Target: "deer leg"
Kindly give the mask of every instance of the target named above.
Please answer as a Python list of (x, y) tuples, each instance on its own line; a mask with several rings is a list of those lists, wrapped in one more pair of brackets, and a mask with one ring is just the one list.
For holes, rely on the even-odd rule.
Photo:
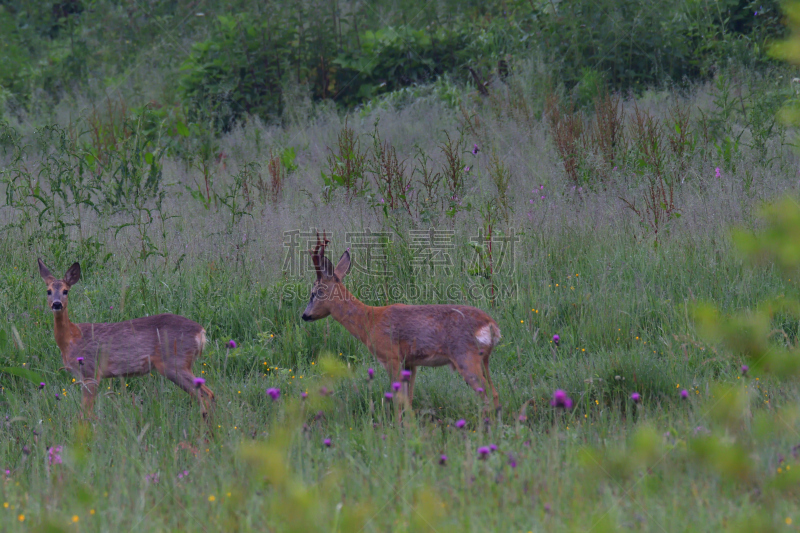
[[(390, 388), (393, 383), (400, 382), (400, 377), (401, 361), (399, 356), (394, 357), (389, 356), (384, 364), (390, 379)], [(395, 391), (394, 408), (399, 420), (403, 418), (402, 414), (404, 402), (404, 398), (406, 395), (405, 387), (401, 387), (400, 391)], [(410, 401), (408, 405), (410, 407)]]
[(94, 403), (98, 388), (98, 382), (92, 378), (90, 378), (82, 383), (82, 414), (83, 418), (87, 418), (96, 419), (96, 415), (94, 412)]
[(490, 356), (486, 355), (483, 360), (484, 374), (487, 380), (492, 392), (493, 400), (495, 411), (499, 413), (501, 409), (499, 398), (498, 394), (494, 386), (490, 376), (489, 365), (489, 357)]
[(399, 381), (400, 375), (400, 362), (392, 358), (387, 361), (384, 366), (389, 376), (390, 381), (390, 385), (395, 382)]
[(455, 368), (465, 380), (479, 395), (486, 403), (486, 395), (485, 391), (486, 385), (480, 357), (465, 357), (456, 361)]
[(413, 399), (414, 385), (417, 372), (417, 366), (406, 367), (406, 370), (410, 370), (411, 375), (408, 381), (408, 397), (409, 407), (412, 403)]
[(205, 385), (202, 385), (201, 388), (202, 391), (208, 399), (208, 400), (210, 404), (215, 404), (215, 396), (212, 390)]
[[(205, 392), (202, 387), (196, 387), (194, 383), (195, 377), (190, 370), (183, 369), (179, 369), (165, 368), (165, 376), (181, 388), (200, 404), (203, 418), (207, 419), (208, 411), (204, 396)], [(211, 391), (206, 387), (209, 392)], [(213, 397), (213, 392), (211, 396)]]

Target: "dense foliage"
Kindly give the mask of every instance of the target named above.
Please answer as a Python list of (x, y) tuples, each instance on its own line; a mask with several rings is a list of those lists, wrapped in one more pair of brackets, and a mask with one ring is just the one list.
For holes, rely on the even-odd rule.
[[(783, 31), (775, 3), (726, 0), (509, 1), (411, 0), (192, 3), (90, 0), (32, 3), (0, 1), (0, 309), (0, 530), (295, 531), (787, 531), (797, 527), (800, 436), (800, 209), (795, 199), (767, 206), (778, 196), (797, 195), (800, 163), (793, 124), (800, 122), (800, 2), (786, 12), (794, 36), (765, 54), (769, 40)], [(354, 262), (344, 284), (365, 303), (467, 304), (481, 308), (497, 321), (503, 337), (491, 354), (491, 377), (504, 409), (495, 416), (449, 367), (419, 369), (412, 410), (367, 347), (332, 319), (302, 321), (314, 276), (307, 251), (318, 229), (328, 232), (332, 260), (349, 247)], [(71, 321), (109, 323), (170, 312), (201, 323), (209, 342), (193, 369), (217, 395), (213, 417), (204, 421), (196, 403), (156, 368), (148, 376), (103, 379), (93, 421), (80, 419), (84, 376), (66, 373), (35, 259), (40, 256), (59, 274), (79, 260), (83, 278), (69, 290)]]
[(300, 86), (315, 100), (332, 100), (349, 107), (402, 87), (428, 83), (446, 75), (467, 83), (482, 84), (506, 73), (510, 67), (534, 53), (550, 61), (552, 82), (584, 87), (591, 93), (602, 83), (621, 90), (705, 78), (731, 59), (758, 67), (766, 62), (765, 44), (783, 32), (776, 1), (738, 0), (598, 1), (424, 2), (417, 0), (371, 2), (307, 0), (293, 3), (225, 2), (194, 9), (191, 4), (158, 1), (129, 4), (106, 1), (60, 0), (33, 4), (10, 0), (0, 5), (0, 27), (4, 36), (0, 58), (0, 99), (11, 112), (31, 112), (76, 92), (104, 91), (107, 86), (115, 87), (139, 70), (160, 88), (152, 96), (188, 109), (193, 119), (209, 121), (214, 130), (228, 130), (234, 122), (249, 114), (269, 119), (281, 118), (287, 87)]

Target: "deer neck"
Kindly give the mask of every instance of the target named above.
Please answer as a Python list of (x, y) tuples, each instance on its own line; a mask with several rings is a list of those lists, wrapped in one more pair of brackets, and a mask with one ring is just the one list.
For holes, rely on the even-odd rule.
[(370, 333), (373, 326), (377, 320), (380, 313), (378, 308), (367, 305), (361, 302), (341, 285), (341, 299), (337, 298), (331, 310), (331, 316), (353, 335), (370, 349)]
[(66, 358), (71, 341), (75, 338), (81, 336), (79, 328), (69, 320), (67, 309), (66, 308), (55, 314), (54, 327), (55, 340), (62, 353), (62, 358)]

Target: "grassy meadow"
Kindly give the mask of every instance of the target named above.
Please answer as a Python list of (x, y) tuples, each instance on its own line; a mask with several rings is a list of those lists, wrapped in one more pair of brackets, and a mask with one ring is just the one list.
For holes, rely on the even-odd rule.
[[(731, 238), (732, 227), (752, 236), (767, 228), (760, 207), (800, 188), (796, 132), (777, 116), (797, 103), (796, 69), (782, 64), (758, 69), (732, 61), (705, 79), (618, 93), (584, 81), (569, 88), (548, 76), (548, 62), (534, 52), (512, 61), (511, 75), (487, 82), (488, 93), (448, 76), (381, 94), (346, 111), (291, 84), (283, 86), (279, 121), (245, 113), (217, 132), (163, 108), (127, 107), (136, 87), (94, 98), (76, 93), (37, 112), (15, 110), (0, 121), (0, 332), (0, 531), (793, 531), (800, 527), (800, 387), (790, 374), (762, 368), (748, 359), (749, 325), (716, 337), (698, 324), (698, 310), (706, 303), (733, 315), (773, 305), (767, 352), (796, 349), (800, 318), (787, 304), (799, 295), (800, 276), (771, 260), (752, 263)], [(366, 303), (458, 303), (479, 307), (496, 319), (503, 336), (491, 357), (491, 374), (503, 407), (499, 416), (485, 417), (480, 399), (449, 367), (419, 369), (412, 414), (397, 397), (388, 400), (389, 378), (367, 349), (331, 318), (309, 323), (301, 321), (315, 274), (305, 251), (324, 229), (333, 263), (349, 247), (355, 264), (344, 283)], [(166, 312), (184, 315), (205, 327), (209, 343), (193, 369), (216, 394), (216, 406), (207, 424), (190, 396), (159, 374), (101, 381), (94, 420), (81, 420), (81, 384), (63, 369), (36, 257), (61, 276), (74, 261), (81, 261), (83, 279), (70, 290), (69, 315), (72, 322), (116, 322)], [(550, 405), (557, 388), (570, 395), (572, 410)], [(781, 249), (791, 256), (794, 232)]]

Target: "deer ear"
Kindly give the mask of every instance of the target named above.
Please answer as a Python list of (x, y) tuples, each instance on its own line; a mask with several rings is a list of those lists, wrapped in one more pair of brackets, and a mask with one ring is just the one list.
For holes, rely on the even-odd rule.
[(54, 276), (51, 273), (49, 269), (43, 262), (39, 257), (38, 262), (39, 271), (40, 275), (45, 282), (49, 284), (51, 282), (55, 280)]
[(334, 268), (332, 262), (328, 258), (323, 256), (321, 259), (321, 267), (322, 275), (329, 278), (334, 275)]
[(351, 260), (348, 248), (342, 255), (334, 271), (335, 275), (340, 281), (344, 279), (345, 275), (349, 272), (351, 265)]
[(81, 274), (81, 269), (79, 263), (75, 262), (68, 270), (64, 276), (63, 280), (70, 286), (75, 285), (80, 280)]

